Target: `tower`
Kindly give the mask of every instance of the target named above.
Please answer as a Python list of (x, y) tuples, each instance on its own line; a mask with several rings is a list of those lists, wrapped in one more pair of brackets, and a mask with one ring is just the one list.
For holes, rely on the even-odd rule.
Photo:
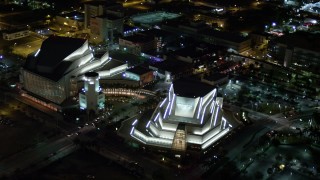
[(99, 85), (99, 74), (95, 72), (87, 72), (89, 73), (85, 73), (84, 78), (84, 88), (83, 88), (81, 93), (79, 93), (79, 98), (80, 108), (82, 109), (86, 109), (87, 111), (87, 113), (90, 113), (92, 111), (96, 113), (98, 113), (98, 111), (104, 108), (104, 104), (105, 98), (104, 94), (103, 94)]

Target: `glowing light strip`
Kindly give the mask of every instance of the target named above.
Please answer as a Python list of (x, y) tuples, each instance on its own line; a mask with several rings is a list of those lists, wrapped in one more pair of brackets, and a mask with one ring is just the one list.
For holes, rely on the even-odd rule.
[(174, 103), (175, 95), (174, 93), (173, 96), (173, 97), (170, 108), (169, 115), (171, 115), (172, 108)]
[(168, 93), (169, 97), (169, 101), (171, 101), (171, 90), (173, 85), (171, 84), (169, 91), (169, 95)]
[(219, 108), (218, 106), (218, 108), (215, 115), (214, 126), (216, 126), (216, 122), (218, 114)]
[(206, 111), (207, 106), (210, 104), (210, 100), (205, 106), (202, 114), (201, 121), (200, 123), (202, 124), (203, 123), (203, 119)]
[(171, 104), (170, 100), (169, 103), (167, 105), (164, 116), (163, 117), (164, 120), (166, 117), (166, 113), (167, 115), (168, 108)]
[(206, 110), (207, 107), (213, 99), (213, 97), (211, 100), (207, 102), (204, 108), (202, 113), (201, 122), (200, 122), (202, 125), (203, 121), (203, 120)]
[(200, 111), (202, 107), (202, 100), (203, 100), (201, 96), (200, 101), (200, 103), (198, 111), (197, 119), (199, 119)]
[(229, 123), (229, 127), (232, 127), (231, 123), (230, 125)]
[(153, 137), (155, 136), (150, 132), (148, 131), (149, 134)]
[(134, 130), (134, 127), (133, 126), (130, 132), (130, 134), (131, 136)]
[(202, 149), (205, 149), (213, 143), (215, 142), (227, 133), (228, 133), (229, 129), (230, 128), (228, 128), (224, 130), (208, 141), (202, 145)]
[(214, 112), (215, 108), (215, 101), (213, 101), (212, 104), (211, 110), (211, 114)]
[(132, 124), (133, 127), (138, 121), (137, 118)]
[(216, 89), (214, 89), (213, 97), (211, 98), (214, 98), (216, 94)]
[(37, 57), (40, 51), (40, 49), (38, 49), (38, 50), (34, 56), (35, 57)]
[(166, 102), (167, 98), (166, 97), (160, 105), (161, 108), (165, 102)]
[(147, 129), (150, 125), (151, 121), (149, 120), (146, 126)]
[(159, 111), (156, 117), (155, 116), (154, 122), (156, 122), (158, 117), (159, 117), (160, 113)]

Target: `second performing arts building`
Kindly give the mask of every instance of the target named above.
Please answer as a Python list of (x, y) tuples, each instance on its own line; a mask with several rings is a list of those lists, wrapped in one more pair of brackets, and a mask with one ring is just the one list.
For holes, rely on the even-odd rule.
[(186, 151), (188, 144), (202, 149), (206, 149), (228, 133), (233, 128), (239, 124), (227, 120), (222, 109), (223, 103), (223, 97), (217, 97), (217, 89), (213, 86), (206, 84), (202, 82), (184, 79), (180, 79), (171, 84), (166, 98), (158, 104), (150, 119), (146, 121), (136, 119), (136, 120), (132, 122), (130, 130), (130, 136), (134, 139), (142, 143), (150, 146), (154, 146), (171, 149), (175, 151)]

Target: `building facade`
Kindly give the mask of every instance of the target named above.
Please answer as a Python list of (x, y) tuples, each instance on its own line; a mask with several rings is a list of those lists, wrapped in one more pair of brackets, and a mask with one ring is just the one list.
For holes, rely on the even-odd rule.
[(102, 90), (99, 84), (99, 74), (94, 72), (89, 72), (84, 75), (84, 87), (80, 93), (79, 94), (79, 101), (80, 109), (84, 109), (88, 111), (86, 112), (89, 113), (92, 111), (98, 114), (99, 110), (104, 109), (105, 96), (102, 92)]
[(88, 44), (88, 40), (55, 36), (52, 36), (44, 41), (40, 49), (35, 53), (29, 55), (24, 66), (21, 68), (20, 81), (22, 85), (22, 95), (31, 99), (45, 105), (51, 105), (55, 107), (54, 110), (59, 110), (59, 107), (67, 98), (78, 95), (78, 89), (77, 82), (80, 81), (86, 80), (84, 74), (90, 71), (98, 71), (104, 79), (120, 73), (126, 70), (127, 64), (114, 63), (109, 57), (109, 52), (105, 53), (102, 57), (98, 58), (94, 57), (91, 49)]
[(214, 87), (197, 81), (197, 82), (186, 80), (177, 80), (171, 85), (167, 96), (157, 107), (149, 120), (142, 125), (139, 124), (138, 120), (133, 122), (130, 133), (131, 137), (144, 144), (152, 146), (167, 148), (177, 151), (185, 151), (188, 146), (197, 146), (204, 150), (229, 132), (232, 127), (224, 116), (222, 110), (223, 98), (217, 97), (217, 91)]

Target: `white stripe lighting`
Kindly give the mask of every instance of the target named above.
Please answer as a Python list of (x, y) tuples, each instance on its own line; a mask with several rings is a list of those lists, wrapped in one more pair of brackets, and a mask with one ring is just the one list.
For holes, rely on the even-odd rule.
[(150, 125), (151, 121), (148, 121), (147, 125), (146, 126), (147, 129)]
[(137, 118), (132, 124), (133, 127), (138, 121)]
[(200, 99), (200, 103), (197, 116), (197, 119), (199, 119), (200, 112), (202, 107), (202, 99), (203, 101), (202, 96)]
[(156, 122), (158, 117), (159, 117), (160, 113), (159, 111), (156, 117), (155, 116), (154, 122)]
[(168, 99), (166, 98), (165, 98), (160, 105), (160, 107), (162, 107), (166, 101)]
[(171, 115), (172, 108), (174, 103), (175, 95), (174, 93), (173, 96), (173, 97), (170, 108), (169, 115)]
[(133, 126), (130, 132), (130, 135), (132, 135), (134, 130), (134, 128)]
[(167, 105), (164, 116), (163, 117), (164, 120), (166, 117), (167, 112), (169, 107), (171, 104), (170, 100), (169, 103)]

